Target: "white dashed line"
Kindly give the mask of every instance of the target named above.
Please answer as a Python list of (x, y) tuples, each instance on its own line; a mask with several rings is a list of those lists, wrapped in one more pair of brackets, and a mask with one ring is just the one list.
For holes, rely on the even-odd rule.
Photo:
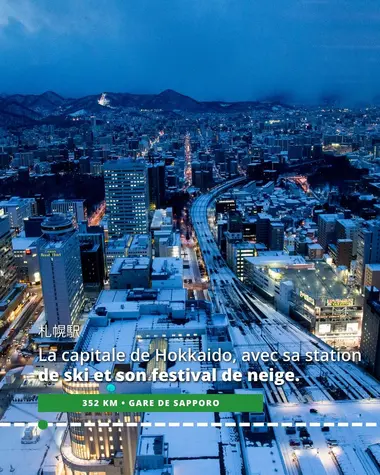
[[(341, 428), (354, 427), (361, 427), (376, 428), (379, 424), (376, 422), (326, 422), (295, 423), (289, 422), (239, 422), (240, 423), (232, 422), (210, 422), (212, 423), (204, 422), (144, 422), (98, 422), (97, 424), (93, 422), (73, 422), (69, 423), (65, 422), (48, 422), (48, 427), (108, 427), (167, 427), (211, 427), (215, 428), (228, 427), (265, 427), (281, 427), (285, 428), (290, 427), (337, 427)], [(0, 427), (13, 427), (38, 426), (38, 422), (0, 422)]]

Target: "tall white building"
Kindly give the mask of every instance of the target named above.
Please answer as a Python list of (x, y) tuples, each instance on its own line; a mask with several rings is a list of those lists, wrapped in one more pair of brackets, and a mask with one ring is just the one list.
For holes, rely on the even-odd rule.
[(142, 161), (134, 160), (130, 158), (122, 158), (122, 159), (107, 162), (104, 166), (105, 195), (107, 208), (109, 236), (118, 236), (126, 234), (142, 234), (148, 232), (148, 194), (147, 173), (146, 164)]
[(51, 328), (55, 325), (70, 325), (78, 319), (83, 306), (84, 294), (79, 241), (77, 233), (74, 229), (71, 219), (61, 214), (56, 214), (46, 219), (41, 226), (43, 234), (37, 243), (39, 257), (42, 288), (48, 327)]

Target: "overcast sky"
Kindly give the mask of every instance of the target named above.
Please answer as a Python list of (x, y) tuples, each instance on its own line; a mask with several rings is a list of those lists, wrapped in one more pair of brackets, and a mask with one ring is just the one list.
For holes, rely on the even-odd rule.
[(65, 95), (74, 96), (105, 91), (154, 93), (171, 88), (200, 100), (249, 100), (284, 92), (291, 93), (298, 99), (316, 99), (322, 94), (338, 93), (349, 100), (368, 100), (380, 93), (380, 0), (0, 0), (0, 92), (38, 93), (49, 89)]

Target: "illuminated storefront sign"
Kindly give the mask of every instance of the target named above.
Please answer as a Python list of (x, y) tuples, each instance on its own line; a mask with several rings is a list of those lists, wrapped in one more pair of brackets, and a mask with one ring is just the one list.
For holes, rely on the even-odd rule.
[(45, 253), (41, 253), (40, 256), (43, 257), (51, 258), (52, 257), (61, 257), (61, 253), (58, 253), (54, 251), (52, 251)]
[(306, 301), (312, 305), (315, 305), (315, 300), (307, 294), (301, 291), (300, 292), (300, 297), (304, 299)]
[(326, 304), (326, 306), (333, 307), (345, 307), (354, 306), (354, 299), (348, 298), (346, 299), (327, 299)]

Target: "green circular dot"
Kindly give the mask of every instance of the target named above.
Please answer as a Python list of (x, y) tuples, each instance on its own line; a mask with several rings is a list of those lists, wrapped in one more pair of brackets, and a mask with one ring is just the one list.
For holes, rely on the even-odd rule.
[(38, 427), (40, 430), (44, 430), (48, 428), (48, 422), (45, 420), (39, 420), (38, 423)]

